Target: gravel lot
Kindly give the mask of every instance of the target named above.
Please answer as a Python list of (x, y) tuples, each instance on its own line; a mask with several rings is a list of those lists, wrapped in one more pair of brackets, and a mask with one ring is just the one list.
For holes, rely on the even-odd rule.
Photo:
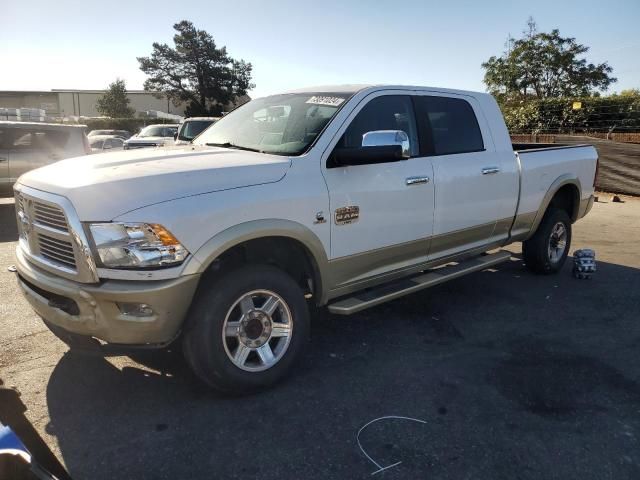
[(203, 391), (192, 378), (178, 353), (158, 352), (134, 359), (81, 357), (66, 353), (66, 347), (47, 331), (20, 295), (13, 275), (6, 270), (13, 262), (16, 235), (12, 200), (0, 200), (0, 379), (20, 392), (27, 416), (75, 479), (148, 478), (275, 478), (338, 479), (368, 478), (378, 468), (359, 451), (355, 436), (362, 425), (379, 417), (394, 415), (420, 419), (427, 423), (393, 420), (378, 421), (362, 432), (360, 439), (368, 454), (382, 467), (403, 462), (375, 476), (388, 479), (640, 479), (640, 219), (640, 199), (627, 199), (626, 203), (597, 203), (589, 216), (575, 225), (573, 248), (588, 247), (596, 249), (599, 270), (593, 280), (581, 281), (571, 278), (569, 261), (560, 275), (545, 277), (528, 274), (518, 257), (520, 245), (513, 246), (514, 259), (496, 269), (478, 273), (347, 318), (321, 313), (314, 324), (309, 350), (292, 377), (274, 389), (246, 398), (227, 398)]

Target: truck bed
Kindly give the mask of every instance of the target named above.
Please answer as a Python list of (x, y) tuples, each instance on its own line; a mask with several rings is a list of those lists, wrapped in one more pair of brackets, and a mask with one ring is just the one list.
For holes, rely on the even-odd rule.
[(547, 143), (514, 143), (512, 144), (514, 152), (520, 152), (534, 150), (549, 150), (565, 148), (579, 147), (588, 146), (588, 144), (571, 145), (567, 144)]
[(530, 143), (526, 144), (514, 143), (513, 148), (519, 165), (520, 175), (520, 192), (517, 211), (517, 216), (528, 218), (536, 213), (544, 201), (545, 194), (553, 190), (554, 181), (573, 180), (580, 186), (580, 201), (584, 201), (595, 192), (593, 186), (598, 154), (592, 145), (571, 145)]

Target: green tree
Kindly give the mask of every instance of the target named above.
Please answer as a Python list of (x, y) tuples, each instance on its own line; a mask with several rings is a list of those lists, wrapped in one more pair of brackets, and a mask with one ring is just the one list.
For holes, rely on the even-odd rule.
[(133, 117), (135, 113), (135, 109), (129, 107), (130, 100), (127, 96), (125, 80), (117, 79), (109, 85), (107, 90), (104, 95), (99, 98), (96, 103), (96, 109), (101, 115), (113, 118), (129, 118)]
[(593, 95), (600, 91), (606, 91), (610, 84), (618, 80), (611, 76), (612, 68), (606, 63), (597, 64), (589, 63), (583, 56), (590, 48), (576, 42), (575, 38), (561, 36), (559, 30), (555, 29), (549, 33), (538, 32), (535, 22), (531, 17), (528, 22), (528, 28), (520, 39), (508, 38), (505, 52), (499, 57), (493, 56), (481, 65), (485, 70), (484, 81), (489, 91), (500, 98), (512, 99), (522, 97), (548, 98)]
[(614, 96), (629, 97), (633, 97), (640, 98), (640, 89), (625, 89), (627, 90), (623, 90), (618, 94), (614, 94)]
[(242, 60), (236, 60), (229, 56), (225, 47), (217, 48), (214, 40), (210, 34), (203, 30), (197, 30), (191, 22), (184, 20), (173, 26), (177, 33), (173, 37), (175, 49), (166, 44), (154, 43), (151, 57), (137, 57), (140, 68), (148, 77), (144, 84), (145, 89), (163, 92), (176, 103), (182, 101), (188, 104), (185, 113), (189, 116), (213, 114), (218, 115), (231, 103), (243, 96), (254, 86), (251, 82), (252, 65)]

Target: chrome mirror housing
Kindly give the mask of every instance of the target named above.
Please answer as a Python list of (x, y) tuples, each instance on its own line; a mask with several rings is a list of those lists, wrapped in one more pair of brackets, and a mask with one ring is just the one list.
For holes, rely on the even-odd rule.
[(362, 140), (362, 147), (381, 146), (401, 146), (402, 150), (402, 158), (406, 159), (410, 158), (411, 154), (410, 142), (408, 136), (404, 131), (398, 130), (380, 130), (376, 131), (371, 131), (364, 134)]

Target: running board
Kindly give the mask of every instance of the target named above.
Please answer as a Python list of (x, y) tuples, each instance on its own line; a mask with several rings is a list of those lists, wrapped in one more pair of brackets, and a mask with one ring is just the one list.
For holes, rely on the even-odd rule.
[(480, 271), (509, 260), (512, 254), (507, 251), (500, 251), (495, 253), (477, 257), (454, 264), (450, 264), (433, 270), (426, 271), (418, 275), (373, 288), (350, 297), (345, 298), (329, 305), (328, 309), (331, 313), (341, 315), (349, 315), (383, 303), (445, 282), (474, 272)]

